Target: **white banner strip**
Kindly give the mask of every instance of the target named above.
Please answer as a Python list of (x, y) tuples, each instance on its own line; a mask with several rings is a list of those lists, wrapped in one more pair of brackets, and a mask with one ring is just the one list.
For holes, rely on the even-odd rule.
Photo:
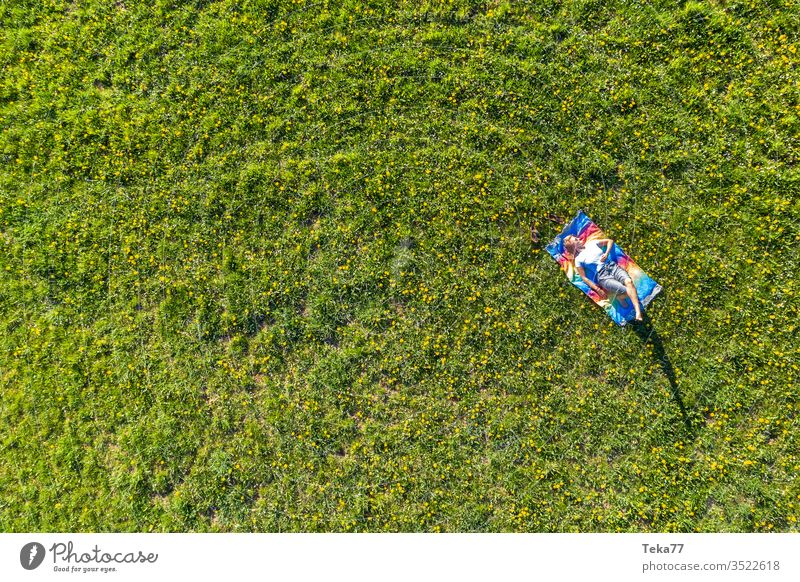
[(800, 536), (794, 534), (34, 534), (0, 534), (0, 580), (44, 581), (48, 580), (171, 581), (197, 577), (201, 579), (244, 579), (310, 581), (346, 580), (352, 582), (427, 580), (604, 580), (758, 580), (800, 580)]

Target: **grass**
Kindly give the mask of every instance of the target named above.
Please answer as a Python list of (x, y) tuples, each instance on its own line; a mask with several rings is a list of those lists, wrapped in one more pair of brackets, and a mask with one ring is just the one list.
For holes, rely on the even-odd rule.
[[(0, 438), (0, 531), (796, 531), (799, 499), (797, 298), (799, 86), (797, 47), (800, 9), (796, 2), (357, 2), (80, 2), (10, 0), (0, 5)], [(643, 332), (617, 327), (566, 281), (542, 247), (579, 208), (584, 210), (666, 289), (649, 307), (650, 326)]]

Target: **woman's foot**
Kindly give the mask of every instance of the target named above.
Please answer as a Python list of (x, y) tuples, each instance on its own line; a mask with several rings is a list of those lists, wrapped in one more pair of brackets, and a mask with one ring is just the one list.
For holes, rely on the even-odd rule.
[(637, 312), (635, 317), (635, 321), (639, 322), (643, 321), (643, 317), (641, 312)]

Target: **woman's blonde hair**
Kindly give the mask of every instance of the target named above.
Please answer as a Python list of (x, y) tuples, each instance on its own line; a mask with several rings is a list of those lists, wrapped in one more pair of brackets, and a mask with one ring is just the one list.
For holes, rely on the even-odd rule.
[(568, 252), (574, 256), (576, 249), (578, 240), (573, 234), (565, 238), (564, 247)]

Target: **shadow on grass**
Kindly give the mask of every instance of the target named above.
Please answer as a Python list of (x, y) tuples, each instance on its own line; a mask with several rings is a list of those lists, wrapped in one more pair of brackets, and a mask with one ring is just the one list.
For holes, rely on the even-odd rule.
[(643, 311), (643, 321), (639, 323), (631, 322), (631, 326), (636, 333), (645, 345), (649, 342), (653, 347), (653, 356), (661, 368), (669, 383), (671, 393), (680, 411), (685, 428), (690, 438), (694, 438), (694, 429), (682, 397), (673, 365), (667, 355), (661, 338), (655, 329), (646, 311)]

